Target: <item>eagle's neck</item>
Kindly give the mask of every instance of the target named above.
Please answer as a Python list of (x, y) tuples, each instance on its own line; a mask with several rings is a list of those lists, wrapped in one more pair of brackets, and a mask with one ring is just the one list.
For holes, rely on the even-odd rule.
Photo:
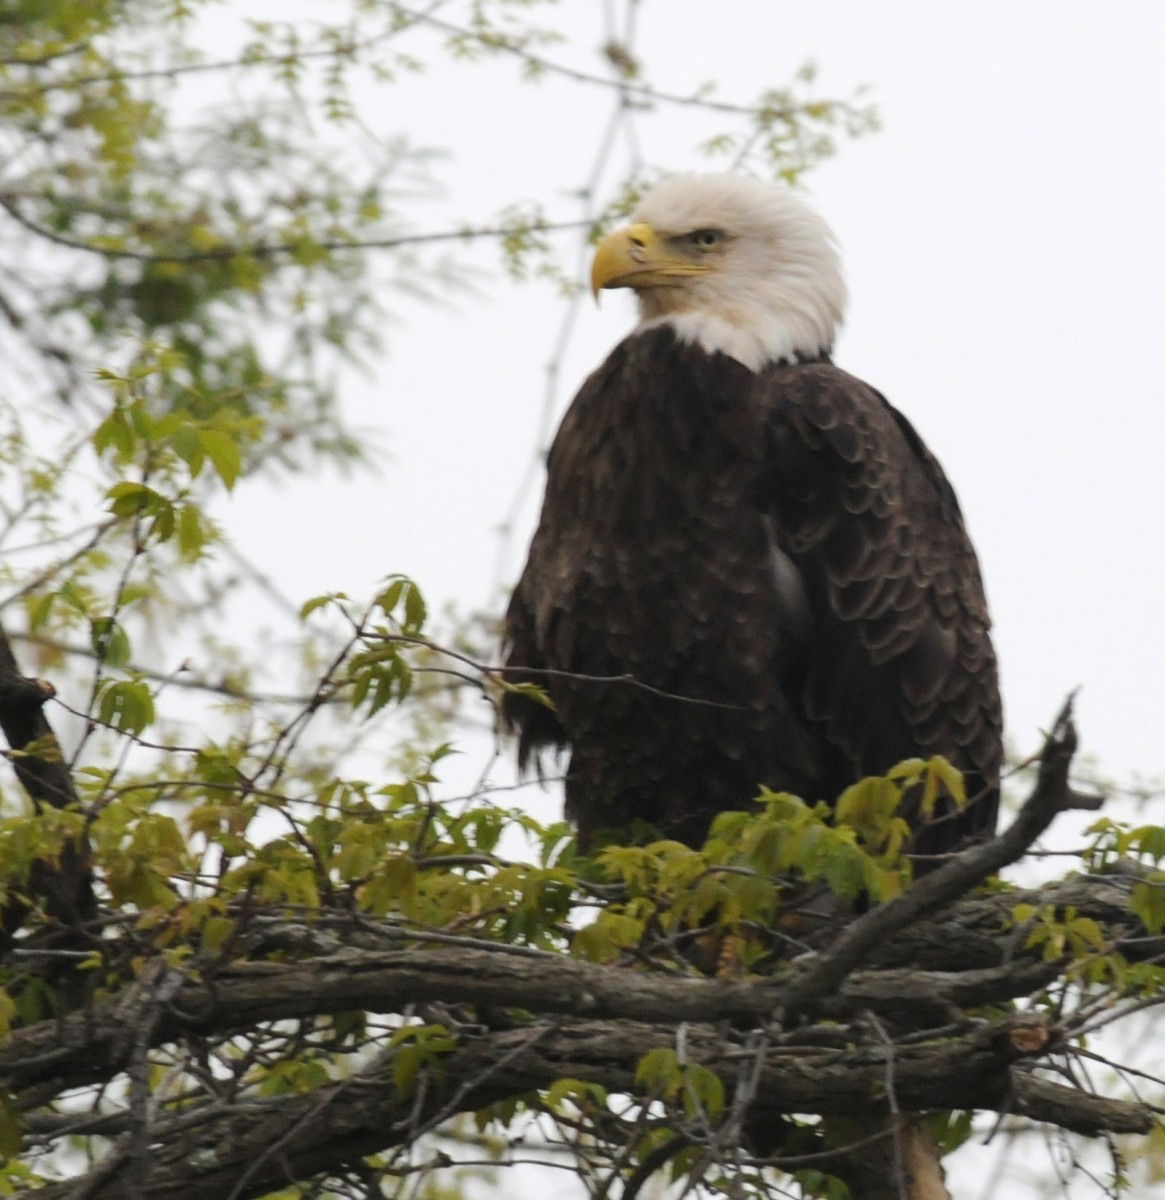
[(735, 359), (755, 373), (772, 364), (829, 360), (831, 342), (822, 340), (820, 331), (810, 322), (798, 319), (796, 314), (772, 316), (768, 318), (739, 322), (713, 313), (692, 311), (645, 318), (639, 323), (639, 332), (661, 327), (670, 327), (681, 342), (698, 346), (709, 353), (722, 353)]

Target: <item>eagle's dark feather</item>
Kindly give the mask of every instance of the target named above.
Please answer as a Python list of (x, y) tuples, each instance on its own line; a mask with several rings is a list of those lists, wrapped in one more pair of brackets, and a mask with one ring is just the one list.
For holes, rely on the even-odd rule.
[(694, 843), (720, 810), (745, 807), (761, 786), (832, 800), (847, 784), (915, 755), (943, 754), (966, 773), (971, 806), (916, 830), (914, 850), (930, 855), (994, 830), (1001, 756), (1001, 710), (987, 611), (978, 568), (953, 491), (916, 431), (876, 391), (826, 361), (768, 365), (755, 373), (731, 357), (682, 342), (665, 325), (630, 335), (583, 385), (552, 444), (542, 517), (506, 618), (508, 679), (540, 683), (554, 702), (554, 712), (518, 693), (505, 695), (503, 719), (519, 733), (522, 764), (546, 746), (571, 747), (566, 809), (586, 846), (601, 832), (645, 820), (669, 835)]

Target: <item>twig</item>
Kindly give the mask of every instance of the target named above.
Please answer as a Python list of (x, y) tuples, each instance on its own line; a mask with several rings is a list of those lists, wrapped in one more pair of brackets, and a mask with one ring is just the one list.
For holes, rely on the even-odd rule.
[[(299, 253), (303, 242), (260, 242), (230, 245), (204, 251), (171, 253), (99, 246), (60, 233), (35, 221), (20, 210), (10, 196), (0, 192), (0, 208), (27, 231), (54, 244), (107, 259), (120, 259), (156, 264), (182, 264), (226, 261), (238, 258), (266, 259)], [(519, 229), (534, 234), (576, 230), (591, 227), (592, 223), (575, 220), (557, 222), (538, 220), (526, 223), (517, 222), (506, 225), (481, 227), (466, 226), (460, 229), (373, 239), (319, 239), (312, 248), (329, 253), (392, 249), (426, 244), (511, 237)]]
[(865, 1018), (886, 1050), (885, 1077), (885, 1092), (890, 1114), (889, 1122), (891, 1127), (892, 1141), (893, 1178), (901, 1200), (910, 1200), (905, 1166), (903, 1144), (902, 1114), (898, 1103), (895, 1084), (895, 1066), (894, 1043), (873, 1011), (866, 1011)]
[(420, 646), (459, 661), (488, 676), (518, 675), (565, 679), (576, 682), (624, 685), (666, 699), (699, 706), (742, 712), (746, 706), (717, 701), (666, 691), (640, 681), (630, 674), (610, 675), (597, 675), (547, 668), (534, 668), (519, 664), (511, 665), (489, 664), (420, 636), (400, 634), (380, 635), (380, 640)]

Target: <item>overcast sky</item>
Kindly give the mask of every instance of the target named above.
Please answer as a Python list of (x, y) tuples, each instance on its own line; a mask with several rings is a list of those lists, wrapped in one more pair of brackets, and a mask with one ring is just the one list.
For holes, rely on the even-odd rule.
[[(852, 294), (836, 361), (883, 391), (914, 423), (948, 469), (979, 551), (995, 620), (1009, 735), (1017, 750), (1033, 751), (1067, 691), (1079, 685), (1078, 720), (1084, 747), (1116, 778), (1165, 775), (1165, 537), (1165, 416), (1165, 5), (1155, 0), (977, 0), (971, 3), (646, 0), (634, 44), (655, 87), (681, 93), (716, 79), (719, 99), (748, 103), (811, 58), (820, 63), (820, 94), (844, 96), (865, 82), (881, 111), (883, 130), (851, 144), (805, 179), (812, 201), (836, 229)], [(435, 603), (501, 610), (504, 586), (516, 578), (536, 516), (542, 476), (521, 490), (539, 445), (546, 379), (563, 308), (549, 285), (518, 285), (484, 273), (477, 292), (436, 307), (389, 296), (399, 320), (386, 331), (388, 352), (370, 377), (350, 381), (345, 409), (352, 424), (375, 431), (392, 455), (379, 479), (296, 481), (293, 490), (241, 492), (224, 515), (255, 561), (297, 600), (329, 588), (367, 595), (387, 572), (412, 574)], [(412, 216), (419, 230), (488, 222), (504, 204), (534, 200), (560, 220), (579, 215), (574, 191), (591, 170), (612, 106), (607, 91), (553, 77), (526, 86), (512, 60), (440, 68), (400, 87), (367, 93), (366, 120), (450, 153), (436, 169), (447, 190)], [(613, 189), (634, 150), (658, 169), (707, 169), (696, 145), (730, 122), (660, 103), (635, 116), (636, 143), (621, 144), (598, 186)], [(555, 414), (632, 323), (632, 300), (622, 292), (582, 309), (562, 362)], [(571, 39), (545, 51), (554, 61), (602, 74), (603, 15), (626, 4), (576, 0), (549, 14)], [(508, 539), (497, 532), (520, 495), (519, 516)], [(472, 256), (487, 272), (498, 260), (488, 249)], [(564, 262), (575, 262), (573, 242), (563, 239)]]
[[(1009, 735), (1018, 749), (1032, 749), (1069, 688), (1082, 686), (1078, 711), (1084, 745), (1116, 776), (1165, 773), (1165, 635), (1162, 631), (1165, 323), (1165, 5), (1146, 2), (784, 3), (767, 0), (648, 0), (639, 16), (635, 46), (655, 87), (682, 93), (716, 79), (719, 98), (746, 103), (816, 59), (822, 94), (843, 96), (868, 83), (884, 129), (852, 143), (805, 179), (812, 200), (838, 232), (853, 299), (835, 359), (882, 391), (911, 418), (943, 462), (959, 494), (984, 568), (1002, 668)], [(350, 381), (346, 411), (353, 424), (377, 431), (392, 455), (379, 479), (299, 481), (291, 492), (240, 495), (228, 517), (256, 559), (296, 598), (330, 587), (365, 593), (388, 571), (413, 574), (434, 601), (500, 608), (499, 587), (515, 579), (536, 514), (541, 481), (529, 489), (511, 540), (497, 535), (533, 458), (561, 305), (548, 284), (515, 284), (485, 273), (477, 292), (437, 307), (389, 296), (398, 317), (373, 377)], [(518, 65), (506, 59), (469, 67), (438, 67), (401, 87), (367, 94), (369, 123), (450, 152), (436, 169), (447, 191), (411, 216), (420, 230), (485, 221), (514, 200), (539, 201), (553, 218), (579, 214), (573, 191), (590, 171), (612, 104), (605, 90), (550, 77), (536, 86), (520, 83)], [(660, 103), (635, 116), (638, 149), (649, 164), (667, 170), (707, 169), (696, 145), (730, 120)], [(631, 297), (618, 293), (582, 310), (563, 362), (556, 412), (632, 322)], [(551, 59), (599, 74), (606, 4), (576, 0), (557, 15), (571, 40), (545, 51)], [(303, 554), (304, 533), (343, 511), (344, 525)], [(621, 145), (599, 185), (610, 190), (630, 160)], [(497, 256), (485, 250), (474, 260), (490, 270)]]

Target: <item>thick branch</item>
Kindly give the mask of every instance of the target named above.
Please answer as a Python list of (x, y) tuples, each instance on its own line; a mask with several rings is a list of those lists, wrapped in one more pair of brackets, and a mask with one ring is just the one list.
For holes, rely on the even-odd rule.
[(1094, 1137), (1107, 1133), (1140, 1134), (1148, 1133), (1158, 1121), (1151, 1107), (1094, 1095), (1057, 1084), (1023, 1070), (1012, 1073), (1012, 1097), (1011, 1112), (1085, 1136)]
[[(490, 1033), (467, 1041), (441, 1060), (441, 1068), (415, 1094), (401, 1098), (393, 1082), (391, 1061), (386, 1059), (350, 1079), (307, 1094), (208, 1110), (198, 1119), (187, 1112), (157, 1124), (149, 1134), (156, 1151), (145, 1190), (134, 1192), (128, 1164), (116, 1165), (82, 1193), (90, 1200), (127, 1200), (131, 1195), (179, 1200), (212, 1200), (228, 1195), (243, 1199), (410, 1141), (430, 1122), (543, 1088), (564, 1076), (602, 1084), (612, 1091), (635, 1092), (634, 1067), (646, 1050), (675, 1045), (676, 1031), (668, 1026), (618, 1021), (572, 1021)], [(1010, 1068), (1044, 1040), (1042, 1025), (1019, 1014), (999, 1024), (981, 1027), (962, 1037), (893, 1048), (895, 1097), (902, 1112), (961, 1107), (1005, 1111), (1015, 1108)], [(813, 1047), (771, 1049), (765, 1054), (749, 1124), (761, 1132), (783, 1114), (810, 1112), (864, 1116), (887, 1109), (884, 1088), (889, 1047), (875, 1044), (840, 1051)], [(1096, 1099), (1043, 1081), (1027, 1081), (1021, 1102), (1025, 1113), (1038, 1121), (1054, 1109), (1068, 1127), (1095, 1130), (1103, 1112), (1103, 1129), (1145, 1133), (1153, 1120), (1143, 1107)], [(753, 1053), (739, 1036), (705, 1027), (685, 1030), (686, 1059), (724, 1073), (739, 1058)], [(46, 1200), (63, 1200), (86, 1180), (40, 1192)]]
[[(345, 950), (294, 962), (233, 963), (186, 983), (173, 994), (152, 1031), (152, 1045), (163, 1044), (187, 1034), (223, 1034), (265, 1022), (355, 1010), (392, 1014), (418, 1002), (470, 1003), (566, 1016), (668, 1023), (722, 1021), (764, 1023), (788, 992), (782, 979), (710, 978), (628, 970), (549, 955), (518, 956), (471, 946), (434, 950)], [(932, 1027), (950, 1020), (953, 1010), (1003, 1001), (1039, 990), (1062, 972), (1062, 963), (1043, 961), (1039, 948), (1027, 952), (1003, 932), (1015, 903), (1072, 905), (1080, 915), (1093, 916), (1110, 942), (1137, 949), (1144, 929), (1126, 906), (1131, 878), (1080, 879), (1036, 891), (975, 897), (915, 926), (885, 949), (886, 967), (855, 972), (832, 996), (813, 997), (814, 1007), (831, 1020), (845, 1019), (871, 1009), (895, 1026)], [(139, 1014), (152, 1003), (152, 980), (144, 978), (119, 995), (71, 1015), (14, 1032), (0, 1051), (0, 1080), (12, 1090), (36, 1089), (35, 1102), (65, 1089), (115, 1077), (128, 1063), (127, 1014)], [(915, 963), (904, 955), (909, 945)]]

